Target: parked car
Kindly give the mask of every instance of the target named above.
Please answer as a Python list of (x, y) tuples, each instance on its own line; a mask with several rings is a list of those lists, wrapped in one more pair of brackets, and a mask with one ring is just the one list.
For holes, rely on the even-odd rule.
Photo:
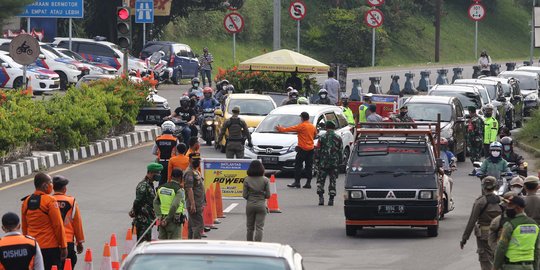
[[(60, 90), (60, 78), (56, 73), (47, 69), (41, 68), (34, 65), (27, 66), (27, 84), (32, 87), (34, 94), (40, 94), (47, 91)], [(0, 88), (11, 88), (15, 89), (23, 87), (23, 67), (12, 59), (7, 52), (0, 51)]]
[[(523, 123), (524, 111), (524, 106), (523, 97), (520, 91), (519, 84), (517, 80), (513, 78), (493, 77), (486, 77), (482, 79), (502, 82), (501, 83), (503, 91), (503, 96), (499, 96), (495, 103), (499, 102), (503, 103), (505, 107), (508, 107), (510, 103), (513, 107), (513, 117), (505, 117), (506, 121), (505, 125), (511, 129), (515, 127), (521, 127)], [(506, 109), (504, 110), (507, 112), (510, 110)], [(505, 100), (501, 99), (504, 97)]]
[(467, 145), (466, 144), (466, 131), (465, 118), (463, 112), (464, 110), (462, 105), (458, 98), (454, 97), (434, 96), (412, 96), (404, 101), (404, 105), (408, 106), (408, 115), (416, 122), (436, 122), (438, 113), (441, 115), (441, 136), (447, 139), (449, 143), (449, 148), (456, 156), (459, 162), (465, 162)]
[(524, 116), (531, 116), (531, 111), (539, 108), (540, 102), (539, 95), (540, 85), (540, 71), (537, 71), (531, 67), (531, 68), (520, 67), (519, 70), (509, 71), (504, 71), (500, 73), (498, 77), (507, 78), (516, 78), (519, 82), (519, 86), (522, 96), (523, 94), (524, 108)]
[(218, 240), (165, 240), (163, 241), (143, 242), (130, 252), (122, 264), (121, 269), (126, 270), (161, 269), (194, 269), (217, 270), (225, 269), (246, 270), (258, 269), (263, 270), (303, 270), (303, 259), (301, 255), (289, 245), (273, 243)]
[[(247, 126), (252, 130), (256, 128), (259, 124), (271, 111), (277, 107), (272, 98), (266, 95), (252, 94), (231, 94), (226, 100), (222, 111), (218, 110), (215, 112), (216, 118), (216, 124), (215, 128), (216, 134), (215, 138), (218, 138), (220, 132), (224, 122), (232, 116), (232, 109), (236, 106), (240, 106), (240, 115), (239, 117), (246, 121)], [(225, 150), (225, 146), (227, 134), (223, 137), (223, 140), (215, 143), (215, 148), (220, 149), (223, 153)]]
[(57, 47), (55, 49), (66, 56), (78, 61), (82, 63), (90, 70), (89, 74), (94, 75), (106, 74), (110, 75), (114, 75), (118, 72), (117, 71), (114, 67), (101, 63), (97, 62), (91, 62), (87, 60), (81, 56), (77, 53), (69, 50), (69, 49)]
[(490, 100), (496, 100), (499, 93), (502, 93), (502, 85), (498, 82), (493, 81), (489, 80), (479, 79), (458, 79), (454, 81), (454, 84), (461, 84), (476, 85), (480, 85), (486, 88), (487, 91), (489, 95)]
[(442, 96), (455, 97), (459, 99), (461, 103), (464, 110), (463, 113), (464, 115), (468, 115), (468, 107), (472, 106), (476, 108), (478, 114), (482, 116), (482, 108), (485, 104), (489, 104), (491, 102), (483, 99), (480, 93), (480, 86), (468, 85), (434, 85), (428, 93), (428, 95), (437, 96)]
[(162, 51), (166, 54), (162, 59), (168, 63), (168, 67), (173, 68), (173, 74), (172, 79), (175, 84), (180, 84), (180, 80), (185, 78), (192, 79), (193, 77), (197, 77), (199, 64), (197, 56), (193, 52), (189, 45), (167, 41), (149, 41), (145, 46), (140, 54), (140, 58), (144, 60), (145, 59), (158, 51)]
[[(297, 134), (291, 133), (280, 133), (275, 130), (276, 125), (280, 125), (286, 127), (296, 125), (300, 123), (300, 112), (307, 112), (310, 116), (310, 122), (319, 128), (328, 120), (336, 122), (336, 133), (343, 139), (343, 168), (346, 166), (354, 139), (353, 135), (341, 108), (341, 107), (329, 105), (289, 105), (285, 106), (281, 106), (271, 111), (258, 126), (251, 135), (253, 144), (251, 148), (246, 145), (244, 154), (246, 158), (255, 159), (260, 159), (267, 170), (293, 171), (295, 166), (295, 158), (296, 154), (295, 149), (297, 145)], [(319, 135), (323, 135), (325, 131), (319, 129)], [(317, 143), (318, 135), (315, 139), (315, 144)]]
[[(71, 50), (79, 54), (90, 62), (97, 62), (106, 64), (113, 67), (119, 71), (122, 67), (124, 54), (116, 44), (101, 39), (97, 37), (94, 39), (76, 38), (72, 38), (72, 48)], [(128, 54), (128, 69), (131, 70), (138, 71), (142, 74), (147, 73), (147, 67), (143, 60), (134, 57)], [(58, 47), (69, 48), (69, 38), (57, 37), (53, 43)]]

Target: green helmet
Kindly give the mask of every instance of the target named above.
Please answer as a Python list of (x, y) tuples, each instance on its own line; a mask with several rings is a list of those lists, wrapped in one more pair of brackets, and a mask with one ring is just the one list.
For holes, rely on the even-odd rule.
[(308, 105), (309, 103), (308, 99), (305, 97), (300, 97), (297, 102), (297, 104), (301, 104)]

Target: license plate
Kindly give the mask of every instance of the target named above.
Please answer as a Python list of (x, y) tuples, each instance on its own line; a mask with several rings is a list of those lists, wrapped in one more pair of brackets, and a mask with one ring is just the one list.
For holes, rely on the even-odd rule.
[(261, 160), (263, 164), (278, 164), (278, 157), (270, 156), (258, 156), (258, 160), (259, 159)]
[(160, 116), (158, 115), (146, 115), (146, 120), (149, 121), (155, 121), (160, 119)]
[(379, 205), (378, 208), (378, 213), (381, 214), (403, 214), (405, 210), (404, 206), (402, 205)]

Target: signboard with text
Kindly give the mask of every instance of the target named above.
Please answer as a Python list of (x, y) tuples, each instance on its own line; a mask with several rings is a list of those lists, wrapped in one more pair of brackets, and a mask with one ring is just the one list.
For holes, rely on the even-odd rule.
[(38, 0), (31, 4), (25, 7), (24, 12), (17, 16), (23, 17), (38, 18), (84, 18), (84, 0)]
[(247, 175), (247, 170), (252, 160), (246, 159), (219, 159), (210, 158), (202, 160), (202, 172), (204, 179), (205, 190), (213, 183), (220, 183), (223, 198), (242, 198), (244, 180)]

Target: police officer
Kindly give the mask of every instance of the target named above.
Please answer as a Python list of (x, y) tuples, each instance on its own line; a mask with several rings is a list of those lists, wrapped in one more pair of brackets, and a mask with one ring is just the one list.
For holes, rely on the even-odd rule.
[(509, 191), (504, 194), (503, 197), (501, 204), (503, 212), (498, 216), (493, 219), (490, 224), (489, 237), (488, 242), (492, 250), (496, 250), (497, 246), (498, 239), (499, 239), (502, 228), (505, 223), (511, 219), (506, 215), (504, 210), (506, 209), (507, 205), (504, 199), (509, 199), (512, 197), (518, 195), (513, 192)]
[(154, 200), (153, 204), (156, 217), (160, 220), (159, 231), (159, 240), (174, 239), (181, 239), (182, 224), (184, 223), (184, 218), (185, 194), (183, 187), (183, 174), (181, 170), (177, 168), (172, 170), (171, 177), (171, 181), (160, 186), (157, 190), (157, 195)]
[(499, 127), (498, 122), (493, 115), (494, 106), (488, 103), (484, 108), (484, 117), (485, 115), (484, 124), (483, 140), (484, 148), (484, 155), (486, 158), (490, 156), (489, 146), (492, 142), (496, 142), (498, 137), (498, 131)]
[(538, 258), (540, 254), (539, 228), (535, 221), (525, 215), (524, 210), (526, 205), (523, 197), (517, 196), (513, 196), (509, 199), (505, 200), (507, 204), (505, 213), (511, 219), (504, 224), (497, 246), (495, 253), (493, 269), (499, 270), (530, 269), (538, 269)]
[(160, 172), (164, 169), (162, 165), (154, 162), (147, 165), (147, 173), (143, 180), (139, 182), (136, 188), (136, 195), (130, 215), (134, 220), (133, 222), (136, 228), (137, 236), (137, 240), (143, 239), (143, 241), (151, 241), (151, 233), (149, 229), (153, 224), (156, 218), (153, 206), (153, 202), (156, 196), (153, 183), (156, 181), (160, 182), (162, 177)]
[(201, 234), (204, 228), (203, 215), (203, 209), (206, 204), (205, 195), (204, 180), (199, 170), (201, 157), (199, 153), (189, 153), (190, 164), (184, 175), (185, 185), (185, 189), (187, 197), (186, 203), (189, 214), (188, 233), (188, 239), (201, 239)]
[(281, 106), (285, 105), (296, 104), (298, 103), (299, 93), (296, 89), (291, 89), (288, 93), (288, 98), (283, 100), (281, 104)]
[(359, 122), (367, 122), (367, 112), (369, 108), (369, 107), (372, 103), (371, 99), (372, 95), (373, 94), (369, 93), (363, 96), (363, 104), (359, 106)]
[(484, 123), (482, 119), (477, 115), (476, 106), (469, 106), (468, 108), (469, 114), (469, 118), (467, 124), (467, 143), (469, 147), (470, 153), (470, 158), (471, 162), (480, 161), (482, 154), (482, 148), (484, 136), (483, 137), (484, 131)]
[(53, 185), (54, 193), (53, 195), (57, 200), (64, 223), (66, 237), (68, 248), (68, 255), (67, 257), (71, 259), (72, 269), (74, 269), (77, 262), (77, 254), (81, 254), (84, 249), (83, 244), (85, 240), (82, 222), (82, 219), (78, 204), (74, 197), (66, 195), (69, 180), (62, 176), (53, 176)]
[(492, 220), (502, 213), (499, 203), (500, 203), (500, 198), (496, 195), (493, 192), (497, 186), (497, 181), (495, 177), (487, 176), (482, 181), (482, 186), (485, 194), (477, 198), (473, 205), (471, 214), (461, 240), (460, 245), (462, 250), (474, 229), (474, 232), (476, 237), (477, 247), (477, 252), (479, 256), (480, 265), (482, 270), (492, 270), (493, 260), (493, 251), (488, 243), (489, 231), (489, 226)]
[[(392, 115), (392, 120), (395, 122), (401, 122), (414, 123), (414, 120), (407, 114), (408, 112), (408, 107), (405, 105), (400, 108), (400, 113), (397, 115)], [(398, 128), (416, 128), (416, 126), (410, 125), (404, 125), (397, 127)]]
[(22, 235), (19, 231), (21, 227), (19, 218), (15, 213), (9, 212), (2, 216), (2, 229), (5, 233), (4, 236), (0, 240), (0, 269), (11, 270), (27, 269), (34, 270), (44, 270), (43, 258), (37, 241), (33, 237)]
[(328, 91), (327, 90), (323, 88), (324, 89), (320, 89), (318, 93), (319, 98), (316, 103), (316, 104), (320, 104), (333, 105), (332, 101), (329, 97), (328, 95)]
[(527, 215), (533, 219), (540, 225), (540, 198), (537, 194), (538, 187), (540, 182), (538, 177), (534, 176), (527, 176), (524, 181), (524, 186), (526, 194), (524, 198), (526, 205), (524, 210)]
[(348, 106), (349, 97), (346, 95), (344, 93), (341, 99), (343, 107), (343, 113), (346, 118), (349, 125), (354, 126), (356, 125), (356, 123), (353, 112), (352, 111)]
[(156, 138), (156, 140), (152, 150), (152, 153), (157, 156), (157, 162), (161, 164), (164, 168), (161, 173), (162, 177), (159, 183), (161, 185), (167, 182), (168, 168), (168, 163), (171, 157), (175, 156), (177, 154), (176, 149), (177, 142), (177, 138), (173, 136), (175, 128), (175, 124), (171, 121), (165, 121), (161, 126), (162, 131), (162, 135)]
[(252, 140), (246, 123), (243, 119), (239, 118), (240, 108), (236, 105), (232, 110), (233, 116), (224, 122), (219, 135), (218, 141), (221, 141), (228, 129), (228, 136), (226, 144), (226, 158), (240, 158), (240, 159), (244, 157), (244, 145), (246, 138), (248, 141), (248, 146), (252, 148)]
[(318, 160), (317, 189), (317, 193), (319, 196), (319, 205), (324, 205), (324, 189), (326, 177), (329, 176), (329, 185), (328, 190), (329, 198), (328, 205), (333, 206), (336, 193), (336, 180), (339, 174), (339, 167), (341, 166), (343, 157), (343, 143), (341, 137), (335, 133), (336, 124), (332, 121), (326, 121), (325, 125), (326, 129), (326, 133), (319, 138), (318, 143)]

